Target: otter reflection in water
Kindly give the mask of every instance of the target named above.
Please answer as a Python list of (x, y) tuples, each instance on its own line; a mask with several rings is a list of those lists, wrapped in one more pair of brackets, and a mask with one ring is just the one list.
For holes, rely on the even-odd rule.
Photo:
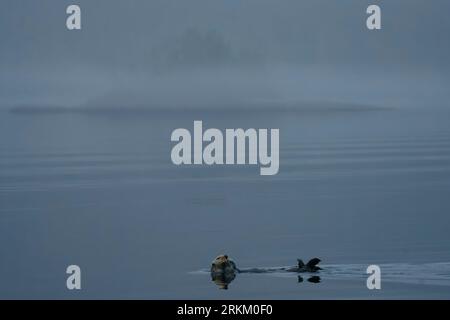
[[(232, 282), (235, 278), (237, 273), (261, 273), (282, 272), (305, 273), (315, 273), (322, 269), (318, 265), (321, 260), (317, 258), (313, 258), (306, 264), (301, 260), (299, 258), (297, 266), (290, 267), (268, 268), (259, 268), (241, 269), (237, 268), (236, 263), (226, 255), (220, 255), (212, 261), (211, 269), (210, 269), (212, 281), (218, 285), (220, 289), (228, 289), (228, 284)], [(308, 281), (312, 283), (319, 283), (321, 279), (316, 275), (308, 278)], [(299, 274), (298, 279), (298, 283), (303, 282), (303, 278)]]

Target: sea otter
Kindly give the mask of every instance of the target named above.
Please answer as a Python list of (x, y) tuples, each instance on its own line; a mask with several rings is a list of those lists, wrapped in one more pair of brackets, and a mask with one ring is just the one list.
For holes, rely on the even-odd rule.
[[(235, 279), (237, 273), (259, 273), (282, 272), (307, 273), (314, 273), (322, 269), (316, 265), (322, 260), (317, 258), (313, 258), (305, 265), (302, 260), (298, 259), (298, 263), (297, 266), (291, 267), (267, 268), (260, 268), (238, 269), (234, 261), (230, 259), (227, 255), (218, 255), (212, 262), (210, 271), (212, 280), (222, 289), (228, 289), (228, 285)], [(308, 279), (309, 282), (318, 283), (320, 282), (320, 277), (314, 276)], [(298, 275), (298, 281), (302, 283), (303, 278)]]
[(313, 258), (306, 264), (300, 259), (297, 260), (297, 266), (291, 267), (269, 268), (262, 268), (240, 269), (237, 268), (233, 260), (229, 259), (228, 255), (219, 255), (212, 261), (211, 272), (215, 274), (219, 273), (223, 274), (246, 273), (261, 273), (281, 271), (290, 272), (300, 273), (304, 272), (308, 272), (312, 273), (321, 270), (321, 269), (318, 265), (321, 260), (317, 258)]

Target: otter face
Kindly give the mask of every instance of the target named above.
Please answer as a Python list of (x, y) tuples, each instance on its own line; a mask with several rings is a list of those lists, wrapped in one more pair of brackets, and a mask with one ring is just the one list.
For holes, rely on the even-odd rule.
[(218, 267), (227, 265), (229, 262), (228, 256), (226, 255), (219, 255), (213, 260), (212, 265)]

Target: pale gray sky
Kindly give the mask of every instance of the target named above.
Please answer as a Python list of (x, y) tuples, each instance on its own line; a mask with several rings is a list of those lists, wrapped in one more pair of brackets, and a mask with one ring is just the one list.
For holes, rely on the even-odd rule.
[[(369, 70), (379, 72), (397, 70), (408, 73), (430, 75), (435, 79), (447, 76), (450, 63), (449, 21), (450, 2), (446, 0), (421, 1), (415, 0), (372, 1), (362, 0), (194, 0), (185, 1), (163, 0), (98, 0), (94, 1), (28, 0), (3, 0), (0, 12), (0, 103), (3, 107), (22, 103), (39, 104), (64, 102), (69, 105), (77, 105), (98, 99), (126, 83), (134, 83), (133, 88), (138, 92), (143, 84), (162, 75), (201, 71), (198, 81), (200, 87), (209, 82), (208, 74), (215, 74), (217, 69), (253, 70), (244, 74), (236, 73), (235, 78), (245, 81), (239, 85), (254, 90), (253, 85), (264, 91), (275, 84), (265, 82), (255, 85), (255, 79), (268, 78), (266, 73), (263, 77), (259, 72), (282, 69), (304, 70), (303, 75), (318, 70), (319, 74), (325, 70), (353, 70), (359, 78)], [(65, 27), (65, 8), (74, 2), (82, 7), (82, 31), (68, 31)], [(365, 28), (366, 9), (369, 4), (379, 4), (382, 9), (382, 31), (370, 31)], [(181, 76), (155, 81), (167, 89), (159, 88), (158, 92), (170, 91), (173, 80), (175, 91), (183, 85), (176, 83)], [(296, 75), (276, 71), (269, 74), (276, 83), (285, 83)], [(230, 95), (220, 90), (233, 80), (224, 80), (217, 83), (216, 94)], [(192, 97), (202, 93), (188, 90)], [(233, 79), (229, 71), (223, 78)], [(180, 94), (183, 100), (189, 99), (187, 95)], [(330, 78), (339, 76), (334, 72)]]

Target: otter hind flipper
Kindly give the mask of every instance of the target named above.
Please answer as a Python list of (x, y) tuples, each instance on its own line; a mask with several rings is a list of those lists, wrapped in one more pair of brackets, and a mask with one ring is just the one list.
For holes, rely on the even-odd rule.
[(304, 262), (300, 259), (297, 259), (298, 263), (298, 267), (299, 269), (305, 267), (305, 266)]
[(306, 270), (309, 272), (316, 272), (323, 269), (316, 265), (319, 264), (321, 260), (317, 258), (312, 258), (306, 265)]
[(313, 267), (319, 268), (315, 266), (317, 265), (317, 264), (321, 262), (321, 260), (317, 258), (314, 258), (310, 260), (306, 265), (306, 267), (311, 268), (315, 268)]

